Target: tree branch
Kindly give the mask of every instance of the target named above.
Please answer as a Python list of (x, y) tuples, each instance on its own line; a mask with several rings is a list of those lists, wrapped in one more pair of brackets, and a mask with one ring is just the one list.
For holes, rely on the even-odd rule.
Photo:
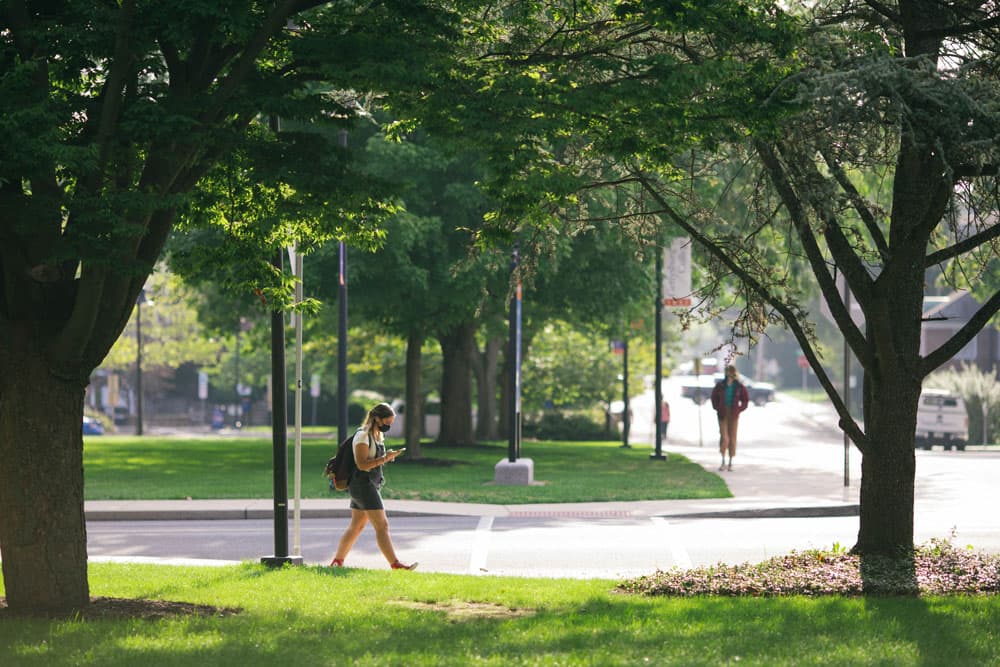
[[(862, 365), (867, 367), (872, 363), (864, 336), (854, 323), (843, 302), (835, 282), (828, 270), (825, 259), (810, 225), (801, 200), (791, 183), (783, 165), (772, 147), (757, 140), (755, 146), (797, 230), (808, 260), (816, 277), (822, 293), (829, 306), (835, 322)], [(855, 256), (853, 265), (847, 260), (841, 268), (849, 285), (864, 309), (865, 302), (870, 302), (871, 281)]]
[(104, 179), (104, 172), (110, 157), (111, 147), (116, 125), (123, 105), (123, 93), (127, 84), (128, 74), (134, 61), (131, 51), (132, 24), (135, 16), (135, 0), (123, 0), (116, 27), (114, 54), (111, 60), (109, 74), (102, 89), (101, 98), (101, 109), (98, 119), (96, 142), (98, 149), (98, 163), (86, 180), (87, 189), (96, 194), (102, 186)]
[(326, 4), (323, 0), (285, 0), (276, 5), (253, 36), (249, 39), (230, 70), (212, 96), (212, 103), (201, 115), (201, 120), (208, 123), (213, 122), (226, 109), (226, 104), (250, 75), (254, 68), (258, 57), (274, 35), (283, 29), (288, 19), (295, 14), (309, 8)]
[(1000, 290), (998, 290), (962, 327), (937, 349), (923, 358), (921, 369), (921, 377), (925, 377), (943, 364), (947, 362), (975, 337), (1000, 310)]
[(890, 252), (886, 239), (882, 233), (872, 212), (843, 169), (834, 159), (823, 151), (823, 158), (837, 182), (847, 194), (855, 210), (865, 225), (884, 263), (889, 260)]
[(987, 31), (987, 30), (1000, 26), (1000, 16), (992, 16), (994, 17), (979, 21), (929, 30), (921, 30), (915, 33), (915, 37), (922, 39), (926, 38), (941, 39), (964, 37), (968, 35)]
[(956, 180), (964, 180), (984, 176), (995, 176), (1000, 174), (1000, 165), (994, 164), (973, 165), (969, 164), (959, 165), (952, 168), (952, 171)]
[(899, 13), (891, 7), (877, 0), (865, 0), (865, 3), (879, 14), (888, 19), (894, 23), (898, 23), (901, 18)]
[(960, 242), (946, 248), (937, 251), (925, 257), (925, 268), (936, 265), (958, 256), (994, 239), (1000, 237), (1000, 222), (988, 228), (969, 237)]

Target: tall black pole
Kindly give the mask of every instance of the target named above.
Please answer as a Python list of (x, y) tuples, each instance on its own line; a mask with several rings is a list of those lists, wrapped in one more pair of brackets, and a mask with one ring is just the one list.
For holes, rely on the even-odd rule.
[[(339, 318), (338, 327), (338, 443), (343, 442), (348, 436), (349, 427), (348, 418), (348, 385), (347, 370), (348, 306), (347, 259), (347, 251), (345, 242), (340, 241), (338, 247), (339, 282), (338, 295)], [(339, 141), (341, 148), (347, 149), (348, 134), (346, 130), (340, 130)]]
[(143, 436), (143, 395), (142, 372), (142, 349), (143, 347), (142, 338), (141, 315), (143, 302), (145, 301), (145, 294), (144, 289), (141, 289), (136, 302), (136, 340), (137, 344), (136, 367), (137, 419), (136, 428), (135, 432), (137, 436)]
[(655, 360), (654, 383), (654, 415), (655, 445), (654, 452), (649, 456), (653, 459), (662, 460), (667, 458), (662, 452), (662, 405), (663, 401), (662, 388), (662, 323), (663, 297), (663, 249), (658, 247), (656, 254), (656, 279), (657, 289), (655, 319)]
[(238, 321), (237, 332), (236, 330), (235, 341), (234, 368), (234, 390), (236, 397), (236, 402), (238, 403), (240, 399), (240, 340), (242, 328), (242, 323)]
[(345, 244), (342, 240), (339, 244), (339, 280), (338, 303), (339, 310), (338, 331), (338, 443), (344, 441), (348, 436), (349, 425), (348, 420), (347, 349), (348, 314), (347, 303), (348, 294), (347, 281), (347, 252)]
[(622, 351), (623, 362), (622, 387), (623, 405), (622, 422), (623, 426), (622, 433), (622, 448), (630, 448), (629, 437), (631, 424), (630, 413), (629, 390), (628, 351), (628, 337), (627, 330), (623, 336)]
[[(273, 479), (274, 555), (261, 558), (261, 562), (273, 567), (287, 563), (302, 564), (302, 556), (289, 556), (288, 541), (288, 483), (287, 438), (287, 388), (285, 362), (285, 332), (284, 314), (281, 309), (276, 307), (271, 313), (271, 348)], [(280, 275), (284, 273), (283, 249), (278, 248), (271, 259), (273, 266)], [(271, 116), (271, 131), (278, 132), (278, 121), (276, 116)]]
[(508, 437), (508, 459), (511, 463), (516, 462), (520, 455), (521, 383), (520, 370), (521, 344), (521, 308), (522, 292), (521, 282), (518, 276), (519, 256), (519, 250), (516, 244), (512, 252), (511, 269), (512, 279), (516, 282), (510, 303), (509, 318), (509, 365), (511, 397), (510, 401)]

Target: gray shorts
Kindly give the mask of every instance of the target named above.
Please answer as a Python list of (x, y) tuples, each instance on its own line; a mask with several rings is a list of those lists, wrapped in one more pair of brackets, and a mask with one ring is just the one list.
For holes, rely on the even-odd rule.
[(384, 509), (379, 487), (366, 475), (355, 473), (352, 477), (349, 486), (349, 492), (351, 500), (350, 505), (350, 509), (365, 510), (380, 510)]

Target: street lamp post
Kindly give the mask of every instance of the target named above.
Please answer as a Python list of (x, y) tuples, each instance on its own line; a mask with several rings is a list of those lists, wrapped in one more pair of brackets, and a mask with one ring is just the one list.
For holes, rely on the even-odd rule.
[[(663, 280), (663, 251), (657, 246), (656, 259), (657, 290), (655, 316), (655, 356), (654, 375), (655, 379), (654, 388), (654, 449), (649, 458), (656, 460), (664, 460), (668, 457), (662, 452), (663, 436), (663, 423), (662, 410), (664, 400), (662, 386), (663, 372), (662, 365), (663, 329), (662, 318), (664, 301)], [(700, 411), (699, 413), (699, 427), (700, 425)]]
[[(261, 562), (270, 567), (279, 567), (285, 564), (302, 565), (301, 555), (288, 555), (288, 473), (287, 450), (287, 385), (286, 380), (284, 315), (280, 307), (275, 306), (271, 314), (271, 350), (273, 495), (274, 554), (260, 558)], [(272, 258), (272, 266), (278, 275), (284, 274), (283, 250), (277, 249)], [(277, 116), (270, 116), (269, 127), (276, 136), (280, 130), (280, 124)]]
[(622, 346), (622, 358), (623, 362), (622, 383), (622, 397), (623, 401), (622, 424), (622, 448), (631, 448), (629, 442), (631, 423), (629, 393), (628, 350), (628, 338), (627, 331), (623, 337)]
[[(348, 436), (349, 429), (348, 410), (348, 376), (347, 371), (348, 337), (348, 302), (347, 248), (345, 243), (342, 239), (338, 245), (339, 282), (338, 291), (338, 377), (337, 391), (338, 411), (338, 443), (343, 442)], [(348, 133), (345, 129), (339, 133), (339, 143), (341, 148), (346, 150), (348, 146)]]
[(136, 361), (136, 388), (137, 400), (136, 407), (137, 409), (136, 436), (143, 436), (143, 401), (142, 366), (142, 352), (143, 348), (142, 333), (142, 323), (141, 314), (143, 305), (151, 303), (147, 300), (144, 288), (140, 290), (136, 303), (136, 340), (137, 344)]
[(511, 394), (508, 430), (508, 462), (515, 463), (520, 457), (521, 433), (521, 344), (522, 288), (520, 278), (517, 273), (519, 268), (519, 248), (516, 244), (512, 252), (511, 267), (511, 274), (515, 284), (514, 291), (510, 303), (509, 328), (509, 354), (510, 390)]

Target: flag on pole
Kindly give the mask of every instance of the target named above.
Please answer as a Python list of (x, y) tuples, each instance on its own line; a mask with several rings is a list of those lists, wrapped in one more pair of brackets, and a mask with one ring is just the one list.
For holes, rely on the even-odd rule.
[(670, 307), (688, 307), (692, 305), (691, 271), (692, 267), (691, 250), (691, 241), (689, 237), (679, 237), (673, 239), (670, 245), (664, 249), (664, 263), (662, 280), (663, 288), (663, 305)]

